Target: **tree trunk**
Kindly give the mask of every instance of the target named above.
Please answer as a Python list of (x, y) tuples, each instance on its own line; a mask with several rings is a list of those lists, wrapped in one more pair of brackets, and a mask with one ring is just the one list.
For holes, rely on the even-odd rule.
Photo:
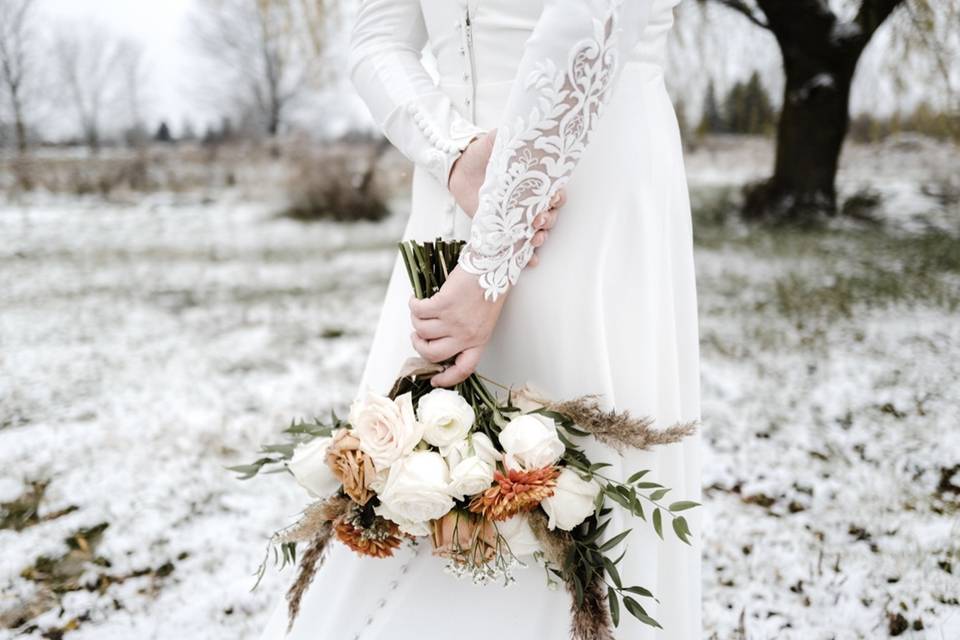
[(841, 150), (849, 125), (849, 98), (854, 69), (859, 55), (850, 59), (840, 56), (829, 67), (807, 57), (785, 62), (786, 78), (782, 109), (777, 129), (775, 165), (772, 177), (748, 190), (744, 211), (746, 217), (799, 222), (812, 221), (823, 215), (835, 215), (837, 208), (835, 182)]
[(14, 127), (18, 156), (22, 157), (26, 155), (28, 143), (27, 138), (27, 133), (22, 111), (22, 106), (18, 98), (14, 96)]
[(772, 178), (748, 188), (744, 211), (747, 218), (806, 224), (837, 211), (835, 180), (842, 146), (848, 130), (850, 89), (859, 57), (876, 30), (903, 0), (862, 0), (856, 17), (851, 22), (842, 22), (822, 0), (756, 0), (756, 5), (766, 19), (765, 23), (740, 0), (719, 0), (746, 15), (755, 23), (762, 24), (775, 35), (782, 53), (786, 80), (781, 115), (778, 125), (776, 159)]

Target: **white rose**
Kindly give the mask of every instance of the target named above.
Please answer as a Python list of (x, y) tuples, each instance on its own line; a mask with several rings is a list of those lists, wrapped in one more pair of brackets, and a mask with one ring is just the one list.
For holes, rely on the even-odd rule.
[(494, 473), (494, 466), (486, 462), (478, 456), (472, 456), (463, 459), (450, 470), (450, 478), (449, 493), (455, 498), (461, 501), (465, 497), (480, 493), (490, 487), (493, 481)]
[(569, 531), (581, 523), (594, 512), (596, 498), (602, 487), (595, 481), (584, 481), (577, 472), (564, 468), (559, 475), (553, 496), (546, 498), (541, 502), (541, 506), (549, 518), (548, 526), (551, 530), (557, 528)]
[(394, 400), (367, 391), (353, 403), (350, 410), (349, 421), (360, 443), (360, 449), (369, 456), (375, 467), (379, 470), (387, 468), (402, 457), (410, 453), (419, 444), (423, 434), (423, 427), (417, 421), (414, 414), (411, 394), (407, 393)]
[(463, 440), (469, 432), (474, 422), (475, 417), (473, 409), (467, 401), (456, 392), (448, 389), (434, 389), (419, 400), (417, 412), (420, 421), (423, 425), (424, 429), (423, 439), (430, 444), (442, 448)]
[(555, 422), (550, 418), (540, 415), (528, 414), (518, 416), (509, 422), (499, 435), (500, 443), (505, 453), (504, 462), (507, 468), (527, 470), (538, 469), (552, 465), (558, 461), (565, 451), (565, 447), (558, 436)]
[(455, 504), (449, 492), (449, 474), (447, 465), (438, 453), (431, 451), (417, 451), (395, 463), (390, 469), (385, 488), (380, 495), (381, 505), (385, 506), (384, 516), (398, 524), (409, 523), (423, 523), (444, 516)]
[(367, 488), (379, 495), (384, 490), (390, 469), (377, 470), (373, 478), (367, 481)]
[(497, 524), (497, 531), (504, 540), (513, 556), (519, 558), (532, 555), (542, 549), (533, 531), (525, 514), (519, 514)]
[(298, 483), (303, 487), (315, 498), (324, 498), (330, 496), (340, 488), (341, 483), (336, 477), (326, 462), (327, 451), (333, 439), (332, 437), (317, 437), (298, 446), (288, 464), (289, 469)]

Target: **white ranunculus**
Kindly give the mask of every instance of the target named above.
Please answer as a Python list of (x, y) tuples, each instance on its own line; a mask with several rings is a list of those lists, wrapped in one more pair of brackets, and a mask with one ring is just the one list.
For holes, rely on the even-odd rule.
[(455, 499), (462, 500), (467, 496), (471, 496), (480, 493), (490, 487), (493, 481), (494, 473), (494, 466), (475, 455), (462, 459), (456, 466), (450, 467), (450, 479), (449, 492)]
[(443, 516), (455, 505), (449, 491), (450, 480), (448, 468), (442, 457), (434, 451), (416, 451), (398, 461), (391, 467), (384, 490), (379, 496), (387, 517), (398, 524), (409, 523), (423, 523)]
[(412, 536), (419, 537), (426, 536), (431, 534), (431, 527), (429, 521), (419, 522), (415, 522), (404, 518), (391, 511), (385, 504), (379, 504), (374, 510), (376, 514), (397, 524), (401, 532)]
[(415, 418), (411, 393), (404, 394), (395, 400), (367, 391), (351, 405), (349, 421), (364, 453), (369, 456), (375, 467), (379, 470), (386, 469), (402, 457), (412, 452), (422, 439), (423, 428)]
[(553, 496), (546, 498), (541, 502), (541, 506), (549, 518), (548, 526), (551, 530), (557, 528), (569, 531), (581, 523), (594, 512), (596, 497), (601, 490), (600, 484), (595, 481), (584, 481), (577, 472), (564, 468), (559, 475)]
[(441, 449), (441, 454), (446, 458), (448, 465), (451, 469), (465, 459), (475, 456), (492, 466), (502, 459), (502, 455), (497, 450), (488, 436), (484, 433), (476, 432), (469, 435), (464, 439), (448, 447)]
[(326, 462), (326, 456), (333, 437), (318, 437), (298, 446), (288, 464), (289, 469), (298, 483), (308, 491), (315, 498), (325, 498), (331, 495), (340, 488), (341, 483)]
[(424, 428), (423, 439), (431, 445), (442, 448), (449, 446), (464, 439), (469, 432), (475, 420), (475, 415), (472, 407), (460, 394), (451, 390), (438, 388), (423, 396), (419, 401), (417, 411), (418, 418)]
[(503, 538), (511, 553), (518, 558), (532, 555), (542, 549), (533, 531), (525, 514), (519, 514), (497, 524), (497, 531)]
[(451, 473), (450, 494), (457, 499), (479, 493), (491, 485), (497, 461), (502, 458), (501, 454), (497, 451), (489, 437), (482, 433), (472, 433), (462, 440), (441, 451), (445, 458)]
[(558, 436), (555, 422), (551, 418), (534, 414), (519, 415), (509, 422), (499, 435), (500, 443), (505, 453), (504, 462), (507, 468), (527, 470), (538, 469), (552, 465), (558, 461), (566, 449)]

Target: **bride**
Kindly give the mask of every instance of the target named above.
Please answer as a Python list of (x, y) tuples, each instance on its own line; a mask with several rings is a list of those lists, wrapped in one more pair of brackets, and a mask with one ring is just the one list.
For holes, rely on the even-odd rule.
[[(698, 345), (690, 212), (676, 118), (664, 86), (663, 63), (676, 0), (363, 0), (351, 47), (350, 75), (388, 139), (415, 163), (411, 216), (404, 237), (427, 240), (440, 236), (469, 240), (460, 262), (440, 292), (428, 300), (414, 301), (400, 260), (394, 268), (362, 383), (386, 391), (406, 358), (416, 353), (435, 362), (455, 360), (433, 383), (451, 387), (475, 370), (512, 386), (527, 383), (552, 399), (598, 394), (609, 407), (655, 418), (660, 426), (699, 418)], [(546, 588), (543, 570), (530, 560), (510, 587), (478, 586), (443, 573), (444, 562), (422, 544), (386, 560), (362, 558), (336, 544), (303, 601), (300, 615), (289, 634), (282, 602), (265, 631), (263, 640), (427, 640), (451, 637), (460, 640), (558, 640), (569, 637), (569, 596)], [(633, 527), (621, 572), (626, 582), (648, 586), (658, 597), (646, 609), (665, 629), (656, 630), (625, 616), (616, 634), (622, 639), (695, 640), (701, 633), (699, 539), (690, 548), (671, 537), (661, 542), (648, 526), (620, 514), (611, 531)], [(698, 435), (654, 451), (619, 454), (595, 443), (589, 456), (612, 463), (612, 474), (642, 468), (683, 498), (700, 498), (700, 441)], [(437, 59), (439, 82), (434, 81), (420, 62), (425, 45)], [(690, 518), (693, 531), (699, 532), (698, 509)]]

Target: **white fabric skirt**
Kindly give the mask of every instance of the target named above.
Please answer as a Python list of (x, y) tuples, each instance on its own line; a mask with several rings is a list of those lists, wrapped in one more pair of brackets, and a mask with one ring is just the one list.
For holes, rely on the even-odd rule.
[[(659, 426), (699, 419), (698, 335), (690, 211), (677, 122), (657, 65), (630, 62), (568, 187), (568, 201), (540, 254), (540, 266), (526, 270), (512, 292), (478, 371), (501, 383), (517, 386), (528, 383), (555, 400), (599, 393), (608, 406), (655, 418)], [(543, 569), (534, 565), (516, 570), (517, 582), (507, 588), (497, 585), (477, 586), (444, 573), (444, 560), (433, 557), (427, 542), (387, 560), (363, 559), (335, 543), (304, 600), (298, 622), (287, 636), (285, 602), (279, 603), (262, 640), (562, 640), (569, 637), (570, 599), (565, 590), (549, 591)], [(694, 534), (691, 547), (679, 542), (665, 525), (666, 541), (659, 541), (649, 524), (620, 514), (608, 531), (634, 528), (620, 572), (625, 583), (646, 586), (661, 602), (642, 599), (642, 604), (665, 628), (657, 632), (623, 613), (617, 637), (623, 640), (697, 640), (701, 634), (700, 509), (685, 512)], [(650, 478), (673, 489), (667, 498), (700, 500), (700, 436), (650, 452), (616, 453), (598, 444), (587, 451), (594, 460), (612, 462), (609, 473), (626, 475), (650, 468)], [(393, 272), (362, 383), (386, 392), (411, 350), (407, 301), (412, 292), (399, 259)], [(440, 236), (467, 238), (470, 221), (460, 212), (451, 211), (449, 194), (424, 172), (415, 172), (412, 211), (404, 237), (427, 240)], [(482, 126), (496, 126), (510, 83), (479, 85), (477, 121)], [(457, 102), (466, 86), (444, 87)]]

